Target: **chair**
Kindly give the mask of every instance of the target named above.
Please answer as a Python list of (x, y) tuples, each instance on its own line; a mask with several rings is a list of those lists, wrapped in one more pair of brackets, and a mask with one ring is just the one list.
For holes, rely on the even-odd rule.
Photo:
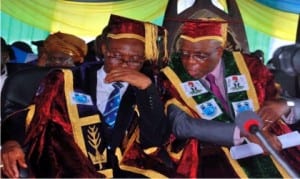
[(20, 70), (7, 77), (7, 78), (3, 86), (3, 88), (1, 94), (1, 120), (5, 119), (8, 115), (16, 111), (24, 108), (30, 104), (33, 98), (38, 87), (40, 82), (45, 75), (49, 72), (51, 68), (47, 67), (30, 67), (32, 68), (28, 68)]
[(295, 103), (296, 118), (298, 122), (289, 126), (294, 130), (300, 131), (300, 94), (300, 44), (296, 44), (288, 45), (280, 47), (275, 51), (272, 58), (267, 65), (274, 75), (276, 83), (279, 83), (282, 89), (282, 96), (289, 99)]

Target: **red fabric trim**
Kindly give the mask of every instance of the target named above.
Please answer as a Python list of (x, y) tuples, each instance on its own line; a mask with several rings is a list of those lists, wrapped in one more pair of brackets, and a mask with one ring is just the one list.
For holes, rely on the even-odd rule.
[(267, 68), (263, 63), (263, 62), (252, 56), (244, 54), (244, 58), (248, 68), (251, 75), (252, 81), (256, 90), (257, 95), (260, 106), (262, 106), (263, 102), (266, 100), (274, 99), (277, 95), (279, 92), (278, 90), (275, 86), (274, 76), (273, 75)]
[[(164, 163), (160, 157), (161, 154), (159, 150), (149, 155), (143, 152), (143, 150), (138, 143), (134, 142), (128, 149), (126, 153), (123, 156), (121, 164), (124, 165), (131, 166), (142, 169), (148, 169), (156, 171), (164, 175), (172, 178), (175, 177), (180, 177), (182, 176), (177, 176), (171, 168), (166, 167)], [(163, 153), (166, 154), (167, 156), (167, 153)]]
[(74, 177), (78, 178), (105, 177), (104, 175), (98, 173), (95, 169), (93, 165), (83, 153), (74, 140), (72, 132), (72, 128), (68, 117), (68, 113), (66, 105), (64, 87), (64, 74), (60, 71), (51, 72), (43, 81), (34, 100), (36, 107), (36, 112), (28, 129), (25, 141), (25, 144), (29, 144), (30, 148), (28, 149), (27, 160), (29, 162), (30, 170), (30, 177), (49, 177), (53, 178)]
[[(217, 21), (210, 21), (208, 22), (202, 21), (198, 22), (185, 22), (183, 25), (181, 30), (182, 34), (190, 37), (195, 38), (209, 36), (218, 36), (222, 37), (222, 26), (224, 23), (225, 22)], [(198, 30), (195, 30), (196, 29)]]
[(191, 139), (187, 145), (185, 147), (180, 161), (179, 162), (177, 170), (177, 174), (178, 173), (186, 177), (193, 178), (197, 178), (199, 162), (198, 145), (198, 140), (194, 139)]
[(140, 21), (135, 20), (115, 15), (111, 15), (109, 22), (110, 33), (114, 34), (118, 34), (127, 33), (135, 34), (139, 35), (143, 37), (145, 36), (145, 32), (144, 23)]

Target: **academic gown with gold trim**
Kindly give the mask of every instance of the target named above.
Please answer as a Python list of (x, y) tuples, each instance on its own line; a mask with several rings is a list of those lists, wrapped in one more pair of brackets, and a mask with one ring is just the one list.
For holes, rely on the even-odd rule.
[[(107, 125), (101, 121), (102, 115), (97, 109), (96, 104), (96, 71), (101, 68), (101, 65), (84, 65), (72, 71), (68, 70), (53, 70), (43, 81), (40, 86), (34, 99), (34, 105), (30, 106), (22, 111), (15, 114), (2, 125), (3, 130), (2, 135), (6, 136), (2, 142), (12, 139), (18, 140), (27, 149), (27, 162), (30, 167), (30, 177), (105, 177), (140, 177), (144, 176), (165, 177), (153, 170), (164, 164), (157, 158), (147, 154), (144, 149), (151, 149), (151, 147), (159, 147), (162, 143), (166, 126), (163, 113), (163, 106), (153, 84), (147, 90), (139, 90), (134, 87), (129, 86), (122, 99), (114, 129), (109, 129)], [(91, 97), (91, 101), (83, 101), (87, 104), (75, 104), (72, 94), (74, 91), (80, 94), (85, 94), (81, 99), (86, 100), (87, 95)], [(26, 118), (26, 131), (21, 120)], [(134, 111), (137, 105), (138, 114)], [(12, 132), (17, 128), (19, 132)], [(86, 105), (90, 102), (94, 103), (91, 105)], [(153, 150), (154, 155), (158, 150)], [(25, 132), (25, 140), (23, 141)]]
[[(176, 137), (172, 135), (170, 139), (170, 144), (168, 144), (169, 149), (168, 149), (177, 167), (177, 172), (179, 177), (234, 177), (245, 177), (249, 174), (253, 176), (257, 174), (255, 171), (251, 174), (243, 171), (237, 162), (224, 156), (229, 154), (221, 150), (220, 146), (208, 144), (202, 144), (205, 143), (194, 138), (188, 140), (176, 139)], [(260, 106), (266, 100), (275, 98), (277, 94), (277, 90), (274, 84), (274, 80), (272, 75), (260, 61), (248, 55), (242, 54), (251, 76), (253, 84), (255, 88), (257, 99)], [(180, 97), (179, 93), (167, 79), (164, 83), (166, 88), (169, 92), (171, 97), (177, 100), (178, 107), (184, 107), (181, 109), (172, 107), (173, 113), (180, 111), (178, 110), (190, 111), (192, 116), (199, 116), (190, 106), (183, 104), (185, 104), (184, 100)], [(294, 147), (292, 148), (283, 150), (280, 154), (288, 161), (291, 166), (295, 167), (296, 170), (300, 171), (299, 166), (300, 160), (299, 156), (300, 152), (299, 148)], [(272, 126), (271, 131), (278, 135), (290, 132), (290, 130), (287, 125), (282, 122), (278, 122)], [(222, 139), (225, 139), (226, 131), (232, 131), (229, 126), (228, 130), (215, 130), (213, 135), (224, 135)], [(217, 128), (207, 128), (200, 132), (210, 131), (208, 135), (210, 135), (212, 130)], [(189, 131), (194, 130), (188, 126), (185, 130)], [(267, 177), (268, 175), (274, 169), (270, 169), (270, 172), (265, 171)], [(268, 166), (260, 167), (263, 170), (268, 168)], [(284, 177), (286, 173), (284, 171), (280, 171)], [(240, 160), (247, 166), (247, 161)], [(231, 53), (225, 52), (226, 56)], [(184, 145), (184, 150), (179, 150), (183, 147)], [(169, 103), (175, 105), (177, 103)], [(182, 130), (185, 126), (181, 126)], [(207, 146), (203, 148), (200, 146)], [(170, 76), (169, 78), (174, 79)], [(273, 171), (277, 173), (279, 172)]]

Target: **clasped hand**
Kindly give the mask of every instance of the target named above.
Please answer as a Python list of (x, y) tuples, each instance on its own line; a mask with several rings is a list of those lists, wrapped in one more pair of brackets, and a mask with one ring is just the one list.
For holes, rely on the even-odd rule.
[(280, 120), (281, 116), (285, 115), (289, 113), (291, 109), (288, 105), (287, 107), (286, 100), (284, 99), (276, 99), (272, 100), (265, 101), (262, 107), (258, 110), (258, 115), (260, 116), (264, 123), (264, 129), (268, 129), (271, 126), (277, 121)]
[(118, 68), (111, 70), (107, 75), (104, 82), (110, 83), (119, 81), (124, 82), (126, 82), (133, 86), (134, 86), (142, 90), (146, 89), (147, 88), (151, 85), (152, 82), (151, 79), (142, 73), (138, 71), (124, 68)]

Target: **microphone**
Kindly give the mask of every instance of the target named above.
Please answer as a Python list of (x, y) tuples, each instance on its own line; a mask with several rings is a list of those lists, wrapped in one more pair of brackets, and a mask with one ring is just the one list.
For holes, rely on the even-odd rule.
[(262, 126), (262, 121), (261, 119), (255, 112), (251, 111), (245, 111), (238, 114), (235, 121), (240, 130), (245, 133), (248, 134), (250, 133), (255, 135), (262, 143), (268, 151), (275, 159), (286, 171), (291, 177), (295, 178), (299, 178), (298, 174), (290, 167), (273, 147), (274, 146), (270, 145), (268, 141), (261, 131)]
[(242, 111), (244, 112), (240, 112), (236, 117), (236, 119), (235, 121), (237, 125), (243, 133), (250, 134), (254, 134), (260, 130), (263, 126), (263, 123), (259, 116), (254, 112), (252, 111)]

